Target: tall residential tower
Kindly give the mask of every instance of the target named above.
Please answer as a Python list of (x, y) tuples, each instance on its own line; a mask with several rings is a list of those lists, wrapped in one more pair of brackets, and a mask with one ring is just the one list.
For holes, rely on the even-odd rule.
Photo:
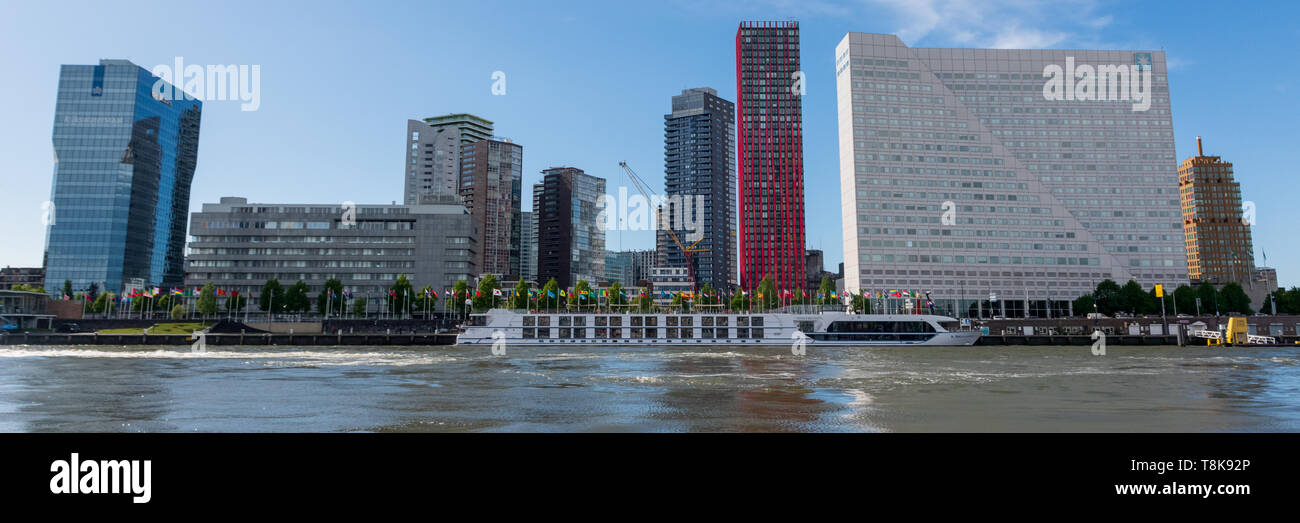
[(537, 258), (536, 267), (538, 284), (544, 284), (553, 276), (561, 288), (573, 287), (579, 279), (594, 285), (604, 279), (605, 249), (605, 224), (597, 219), (604, 203), (605, 179), (587, 175), (580, 169), (569, 167), (554, 167), (542, 171), (543, 180), (534, 186), (532, 211), (537, 225)]
[(409, 205), (420, 203), (420, 195), (460, 195), (460, 154), (462, 145), (491, 138), (493, 134), (493, 122), (470, 114), (450, 114), (442, 116), (427, 118), (422, 121), (408, 120), (404, 193), (404, 202)]
[[(736, 198), (734, 108), (732, 103), (717, 96), (716, 90), (709, 88), (686, 89), (672, 100), (672, 113), (665, 116), (665, 192), (670, 199), (661, 210), (663, 221), (670, 226), (684, 247), (703, 250), (693, 254), (692, 261), (697, 286), (708, 284), (717, 289), (728, 289), (736, 286), (736, 221), (735, 202)], [(685, 267), (686, 260), (682, 250), (664, 229), (656, 232), (658, 265), (664, 267)]]
[(770, 276), (778, 289), (794, 289), (801, 286), (805, 276), (804, 261), (805, 240), (801, 100), (804, 87), (800, 61), (799, 29), (797, 22), (747, 22), (740, 24), (736, 35), (738, 180), (738, 254), (740, 286), (754, 289), (763, 277)]

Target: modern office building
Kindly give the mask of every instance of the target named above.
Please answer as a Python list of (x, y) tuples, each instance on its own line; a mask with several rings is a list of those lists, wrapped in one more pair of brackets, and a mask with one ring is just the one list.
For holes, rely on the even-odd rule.
[(805, 239), (801, 101), (804, 87), (800, 62), (800, 44), (798, 22), (745, 22), (739, 26), (736, 36), (737, 95), (738, 197), (738, 256), (740, 287), (754, 289), (763, 277), (770, 276), (778, 289), (792, 289), (801, 285), (805, 277), (804, 259)]
[[(103, 291), (120, 292), (126, 282), (134, 280), (153, 286), (179, 286), (183, 279), (185, 238), (191, 183), (196, 166), (202, 103), (184, 96), (166, 96), (173, 87), (128, 60), (101, 60), (98, 65), (62, 65), (53, 128), (54, 167), (44, 256), (46, 290), (62, 289), (64, 281), (71, 281), (74, 290), (83, 291), (93, 282)], [(154, 95), (156, 82), (160, 96)]]
[(536, 215), (531, 211), (525, 211), (520, 213), (521, 224), (520, 265), (521, 279), (532, 282), (537, 283), (537, 228)]
[[(850, 33), (837, 46), (836, 55), (842, 214), (846, 289), (932, 291), (936, 301), (960, 299), (959, 313), (1045, 316), (1050, 299), (1054, 316), (1068, 310), (1068, 301), (1091, 291), (1102, 279), (1136, 280), (1147, 289), (1160, 282), (1169, 287), (1188, 282), (1177, 189), (1176, 161), (1164, 52), (1121, 50), (913, 49), (893, 35)], [(1065, 90), (1063, 78), (1079, 73), (1081, 80)]]
[(0, 290), (5, 290), (12, 289), (14, 286), (21, 285), (28, 287), (44, 287), (45, 283), (45, 270), (41, 267), (5, 267), (0, 270)]
[(810, 291), (820, 288), (820, 283), (822, 278), (826, 273), (824, 269), (824, 251), (817, 249), (807, 249), (805, 256), (806, 282), (802, 288)]
[(427, 118), (422, 121), (408, 120), (404, 198), (406, 204), (419, 204), (421, 195), (460, 195), (460, 158), (461, 146), (478, 141), (490, 139), (493, 135), (493, 122), (470, 114), (450, 114), (442, 116)]
[(534, 186), (532, 207), (537, 223), (537, 281), (542, 284), (554, 276), (561, 288), (572, 287), (580, 279), (593, 284), (604, 279), (605, 249), (605, 236), (604, 223), (597, 220), (606, 190), (604, 179), (585, 174), (581, 169), (569, 167), (554, 167), (542, 171), (543, 180)]
[(487, 139), (461, 145), (460, 193), (479, 233), (477, 269), (484, 274), (493, 274), (504, 280), (518, 280), (521, 273), (522, 240), (521, 219), (522, 163), (523, 147), (506, 139)]
[[(717, 96), (716, 90), (709, 88), (686, 89), (672, 99), (672, 113), (665, 116), (665, 192), (668, 200), (659, 210), (661, 222), (673, 231), (682, 245), (693, 250), (692, 263), (697, 288), (707, 283), (716, 289), (730, 289), (736, 285), (736, 197), (734, 104)], [(686, 256), (665, 228), (656, 230), (656, 247), (659, 267), (686, 267)]]
[(618, 283), (625, 288), (634, 287), (638, 285), (635, 279), (635, 255), (633, 251), (619, 251), (615, 252), (607, 252), (605, 260), (605, 278), (603, 283)]
[(1197, 137), (1197, 155), (1184, 160), (1178, 170), (1178, 179), (1188, 274), (1192, 282), (1206, 282), (1218, 284), (1234, 282), (1247, 286), (1255, 268), (1250, 221), (1245, 217), (1240, 185), (1234, 178), (1233, 165), (1217, 156), (1204, 156), (1200, 137)]
[(431, 284), (440, 294), (460, 280), (471, 282), (478, 276), (476, 234), (471, 216), (456, 196), (445, 196), (440, 203), (412, 205), (358, 205), (349, 210), (336, 205), (253, 203), (241, 197), (222, 197), (219, 203), (204, 203), (201, 211), (193, 214), (185, 285), (191, 288), (213, 283), (219, 288), (257, 298), (267, 280), (276, 279), (285, 287), (304, 280), (313, 299), (329, 278), (337, 279), (356, 297), (380, 302), (399, 275), (406, 275), (415, 290)]

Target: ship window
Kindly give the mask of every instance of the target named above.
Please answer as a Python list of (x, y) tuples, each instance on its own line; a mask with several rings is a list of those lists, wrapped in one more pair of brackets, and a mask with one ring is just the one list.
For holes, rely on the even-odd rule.
[(523, 326), (535, 326), (536, 322), (536, 317), (532, 316), (524, 316), (523, 321)]
[(700, 328), (701, 336), (699, 337), (708, 339), (709, 338), (713, 338), (713, 334), (714, 330), (711, 328)]
[(573, 326), (577, 327), (581, 326), (585, 326), (586, 322), (585, 323), (586, 317), (584, 316), (574, 316), (572, 322)]
[[(678, 318), (675, 316), (666, 316), (666, 326), (675, 327), (678, 325)], [(670, 337), (675, 337), (674, 335)]]
[(736, 338), (749, 338), (749, 328), (736, 328)]
[(647, 316), (645, 319), (645, 326), (650, 327), (657, 326), (657, 316)]
[(689, 316), (682, 316), (680, 319), (680, 326), (693, 326), (693, 317)]
[(657, 328), (645, 328), (645, 338), (658, 338), (657, 334), (658, 330)]
[(568, 328), (559, 328), (559, 338), (572, 338), (572, 329)]
[(724, 316), (720, 316), (716, 318), (716, 326), (722, 327), (728, 325), (728, 317)]
[(599, 327), (603, 327), (607, 325), (607, 317), (603, 316), (595, 316), (595, 326)]
[(563, 327), (564, 326), (571, 326), (571, 317), (567, 316), (560, 316), (558, 319), (558, 325)]
[(760, 316), (755, 316), (751, 318), (751, 325), (756, 327), (764, 325), (764, 317)]
[(595, 338), (606, 338), (608, 334), (608, 329), (604, 328), (596, 328), (595, 333)]
[(536, 334), (536, 329), (532, 328), (523, 328), (523, 338), (528, 339), (535, 338)]
[(736, 326), (749, 326), (749, 321), (748, 323), (749, 318), (746, 316), (740, 316), (736, 318)]
[(550, 338), (550, 328), (538, 328), (537, 331), (537, 338)]
[(537, 326), (550, 326), (550, 316), (537, 316)]
[(689, 328), (681, 328), (680, 331), (680, 337), (685, 339), (693, 337), (693, 329)]
[(630, 319), (630, 326), (642, 326), (642, 321), (643, 321), (642, 317), (638, 316), (631, 316)]
[(806, 333), (812, 332), (814, 329), (814, 321), (797, 321), (797, 327), (799, 331)]
[(622, 328), (610, 328), (609, 331), (611, 340), (612, 339), (622, 338)]
[(713, 327), (713, 316), (702, 316), (701, 319), (701, 326), (709, 327)]
[(610, 316), (609, 319), (609, 324), (611, 327), (616, 326), (622, 326), (622, 316)]
[(718, 328), (715, 333), (717, 338), (723, 339), (728, 337), (728, 330), (730, 329), (724, 328)]
[(755, 328), (751, 330), (752, 338), (764, 338), (764, 329), (760, 328)]
[(643, 338), (643, 329), (634, 327), (635, 328), (631, 328), (631, 333), (629, 337), (632, 338)]
[(666, 328), (666, 338), (678, 338), (678, 328)]
[(472, 326), (487, 326), (487, 317), (483, 315), (474, 315), (470, 317), (468, 324)]
[(587, 329), (583, 328), (573, 328), (573, 338), (586, 338), (585, 334)]

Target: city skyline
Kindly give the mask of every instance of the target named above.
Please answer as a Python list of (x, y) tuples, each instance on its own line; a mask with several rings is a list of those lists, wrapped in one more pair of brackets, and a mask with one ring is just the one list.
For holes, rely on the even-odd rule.
[[(705, 31), (683, 43), (660, 42), (646, 29), (635, 29), (625, 38), (608, 36), (616, 44), (563, 69), (578, 78), (563, 89), (539, 89), (537, 71), (517, 57), (495, 66), (491, 53), (455, 60), (426, 74), (452, 87), (437, 86), (440, 95), (422, 94), (437, 83), (412, 82), (401, 66), (390, 69), (406, 80), (383, 100), (345, 95), (366, 85), (336, 77), (337, 84), (311, 85), (304, 67), (320, 57), (289, 63), (282, 52), (265, 55), (242, 45), (197, 46), (172, 37), (176, 49), (148, 40), (94, 38), (97, 23), (72, 22), (82, 36), (71, 42), (57, 42), (11, 22), (4, 40), (52, 43), (43, 54), (6, 58), (31, 82), (4, 87), (5, 112), (16, 118), (5, 136), (11, 163), (5, 181), (21, 194), (38, 193), (29, 205), (5, 206), (2, 231), (11, 242), (0, 265), (38, 266), (44, 236), (39, 211), (53, 168), (48, 151), (53, 94), (58, 63), (94, 63), (101, 58), (126, 57), (147, 68), (183, 56), (191, 63), (261, 64), (266, 92), (258, 112), (241, 112), (237, 103), (217, 102), (204, 104), (203, 142), (189, 210), (228, 194), (247, 195), (252, 201), (283, 201), (384, 203), (400, 199), (396, 191), (404, 173), (394, 147), (403, 120), (467, 111), (494, 121), (513, 139), (530, 147), (523, 169), (525, 185), (535, 183), (546, 165), (575, 165), (609, 181), (609, 193), (624, 184), (616, 162), (625, 158), (631, 165), (660, 166), (662, 158), (662, 100), (686, 87), (711, 86), (725, 99), (736, 99), (727, 81), (734, 78), (734, 27), (739, 20), (799, 18), (809, 93), (804, 105), (806, 196), (809, 202), (839, 194), (832, 44), (851, 31), (899, 33), (911, 47), (979, 47), (982, 41), (951, 42), (936, 33), (912, 28), (905, 16), (893, 15), (878, 23), (864, 19), (838, 21), (834, 11), (800, 10), (771, 4), (757, 8), (722, 7), (704, 10), (699, 20), (682, 19), (681, 12), (699, 13), (681, 4), (641, 13), (659, 22), (681, 24), (683, 34)], [(1257, 57), (1201, 48), (1199, 43), (1176, 34), (1178, 14), (1171, 3), (1154, 29), (1119, 16), (1119, 8), (1098, 3), (1090, 12), (1098, 27), (1077, 27), (1065, 37), (1013, 43), (1027, 47), (1065, 48), (1087, 46), (1154, 49), (1169, 44), (1171, 101), (1178, 159), (1191, 156), (1193, 138), (1200, 134), (1215, 144), (1216, 154), (1233, 159), (1245, 199), (1256, 202), (1259, 224), (1255, 229), (1256, 258), (1266, 251), (1284, 286), (1294, 285), (1296, 249), (1285, 240), (1290, 186), (1283, 184), (1290, 166), (1276, 150), (1291, 141), (1280, 121), (1291, 119), (1286, 105), (1252, 116), (1251, 124), (1219, 122), (1261, 111), (1242, 107), (1258, 96), (1281, 98), (1296, 87), (1294, 72), (1284, 70), (1256, 82)], [(827, 267), (842, 261), (839, 212), (808, 211), (808, 248), (825, 250)], [(607, 235), (609, 251), (652, 247), (652, 232), (612, 231)], [(36, 6), (5, 6), (7, 21), (51, 16)], [(561, 42), (526, 54), (533, 60), (572, 53), (577, 42)], [(598, 27), (601, 14), (582, 18), (559, 12), (555, 18)], [(506, 95), (492, 95), (493, 71), (506, 72)], [(486, 20), (476, 8), (448, 13), (463, 21)], [(296, 81), (318, 91), (289, 98), (286, 87)], [(335, 125), (307, 125), (306, 111), (334, 119)], [(658, 168), (641, 168), (642, 175), (655, 187), (663, 179)], [(543, 40), (531, 29), (501, 45)], [(345, 13), (326, 9), (325, 25), (344, 24)], [(604, 58), (632, 51), (611, 69), (595, 66)], [(628, 105), (605, 123), (594, 117), (622, 103)], [(379, 68), (398, 63), (404, 54), (381, 55)], [(362, 21), (400, 26), (402, 22), (361, 16)], [(1275, 38), (1293, 36), (1275, 30), (1254, 32)], [(1240, 93), (1242, 101), (1219, 97), (1220, 92)], [(687, 58), (676, 58), (684, 47), (698, 50)], [(1137, 32), (1135, 42), (1113, 42)], [(875, 5), (871, 10), (890, 15), (887, 7)]]

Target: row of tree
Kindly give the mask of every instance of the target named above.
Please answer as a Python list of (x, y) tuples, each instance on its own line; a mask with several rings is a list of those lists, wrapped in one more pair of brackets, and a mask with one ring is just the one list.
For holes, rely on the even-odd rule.
[[(1230, 313), (1253, 314), (1250, 299), (1239, 284), (1229, 283), (1219, 290), (1207, 282), (1194, 287), (1187, 285), (1180, 285), (1171, 292), (1166, 288), (1163, 297), (1165, 311), (1169, 314), (1226, 314)], [(1112, 280), (1107, 279), (1099, 283), (1093, 292), (1075, 299), (1073, 303), (1073, 311), (1079, 315), (1095, 312), (1111, 316), (1117, 313), (1126, 313), (1134, 315), (1146, 315), (1161, 314), (1161, 298), (1157, 297), (1154, 288), (1147, 290), (1132, 279), (1122, 286)]]

